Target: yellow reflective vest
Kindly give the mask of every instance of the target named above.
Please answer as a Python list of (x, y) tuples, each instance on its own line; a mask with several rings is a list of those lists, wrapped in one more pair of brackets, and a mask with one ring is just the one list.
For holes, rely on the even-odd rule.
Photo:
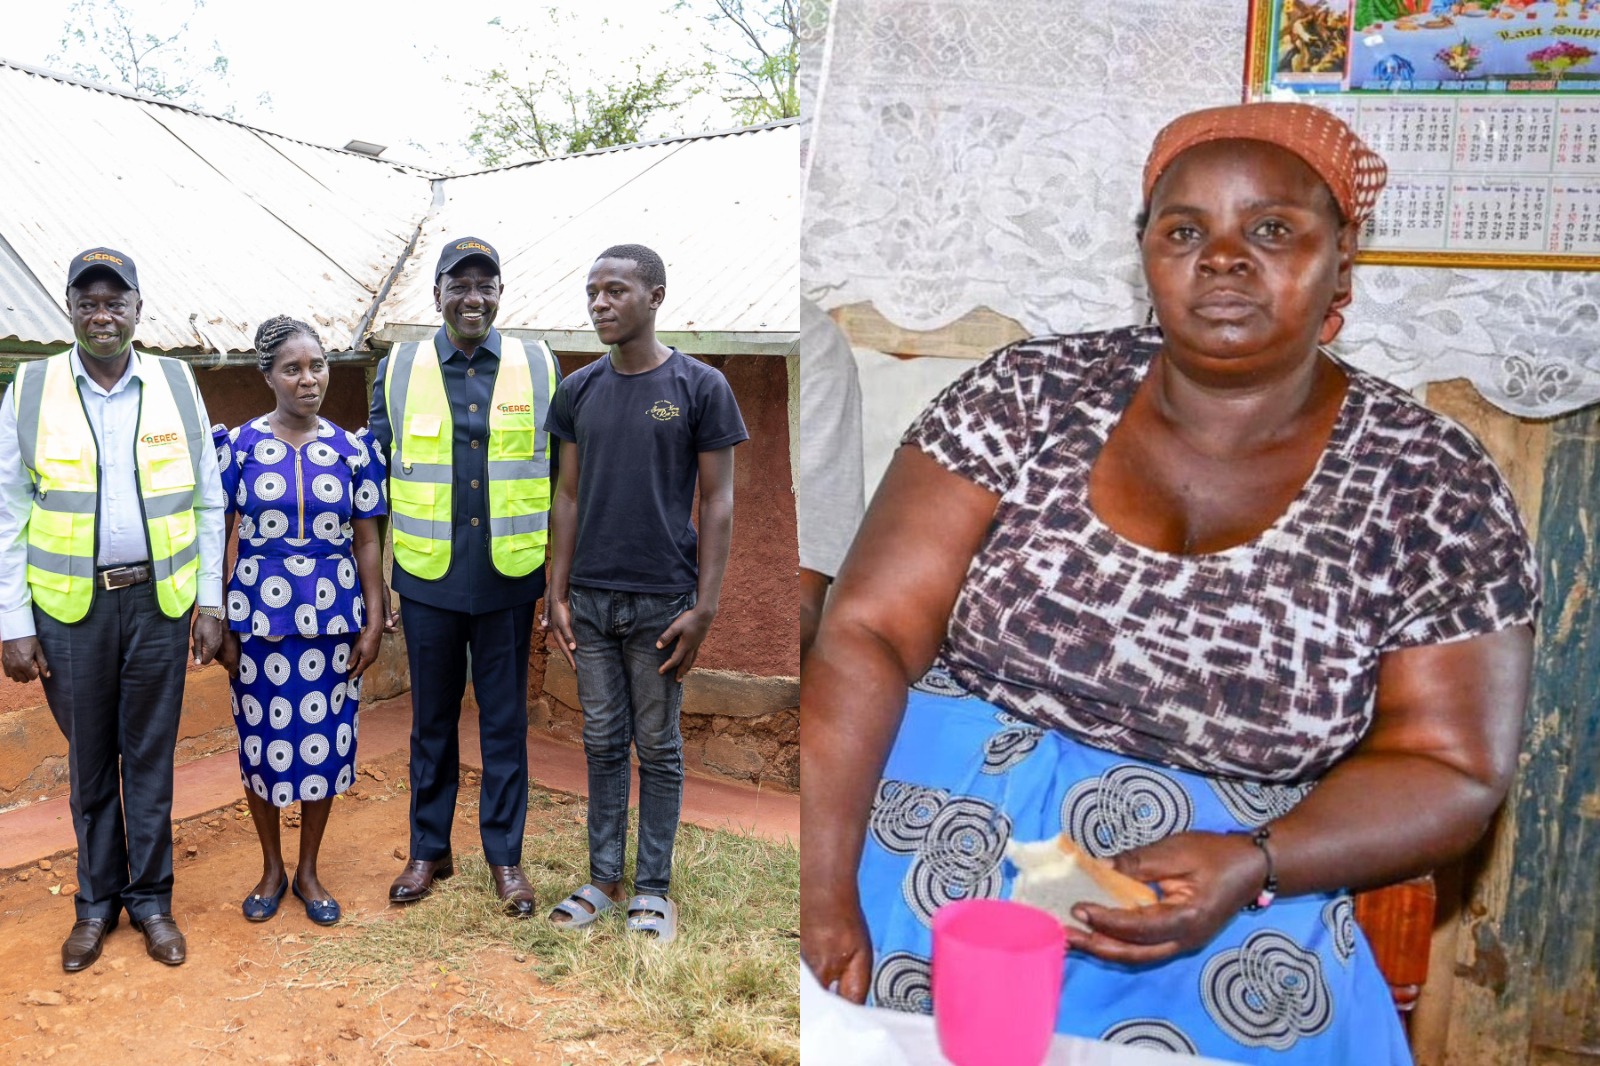
[[(451, 558), (453, 514), (453, 422), (434, 340), (398, 344), (387, 363), (383, 387), (391, 427), (389, 515), (396, 563), (416, 577), (437, 581), (448, 572)], [(487, 454), (490, 554), (495, 569), (505, 577), (524, 577), (545, 562), (551, 492), (548, 436), (540, 424), (555, 389), (557, 372), (553, 355), (543, 341), (523, 342), (501, 335), (502, 349), (491, 400)]]
[[(44, 360), (20, 365), (9, 395), (15, 406), (21, 460), (33, 483), (33, 501), (27, 525), (27, 578), (34, 603), (53, 618), (69, 625), (85, 618), (94, 596), (99, 502), (99, 450), (71, 369), (70, 350)], [(212, 445), (200, 422), (192, 373), (183, 361), (136, 352), (141, 392), (134, 460), (157, 599), (162, 613), (175, 618), (189, 614), (195, 600), (199, 567), (194, 499), (203, 451)]]

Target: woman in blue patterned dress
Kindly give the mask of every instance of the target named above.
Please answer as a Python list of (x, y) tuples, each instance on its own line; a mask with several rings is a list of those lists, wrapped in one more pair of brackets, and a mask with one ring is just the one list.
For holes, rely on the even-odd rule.
[(1031, 339), (1001, 350), (950, 386), (906, 433), (851, 550), (802, 676), (802, 955), (825, 987), (893, 1009), (929, 1011), (932, 913), (951, 899), (1010, 896), (1016, 877), (1004, 845), (1065, 836), (1161, 893), (1152, 906), (1117, 910), (1078, 903), (1056, 1026), (1061, 1032), (1244, 1063), (1398, 1066), (1411, 1060), (1388, 990), (1354, 917), (1348, 891), (1406, 878), (1458, 859), (1481, 835), (1511, 781), (1529, 676), (1538, 587), (1532, 552), (1504, 482), (1475, 439), (1398, 389), (1339, 362), (1322, 348), (1340, 329), (1358, 231), (1383, 186), (1383, 163), (1335, 116), (1304, 104), (1248, 104), (1180, 117), (1158, 136), (1145, 170), (1138, 246), (1159, 327)]
[(244, 791), (263, 850), (263, 876), (241, 906), (248, 920), (271, 919), (290, 884), (280, 849), (279, 808), (301, 802), (300, 850), (292, 888), (314, 922), (331, 924), (339, 919), (339, 905), (318, 879), (317, 857), (334, 798), (353, 783), (360, 677), (378, 655), (384, 611), (367, 611), (367, 602), (382, 604), (378, 517), (385, 513), (382, 476), (365, 441), (317, 416), (328, 385), (327, 361), (316, 333), (308, 324), (281, 316), (262, 323), (254, 337), (262, 372), (277, 401), (274, 411), (227, 432), (218, 426), (216, 437), (231, 526), (238, 530), (238, 553), (226, 595), (230, 629), (219, 657), (230, 672)]

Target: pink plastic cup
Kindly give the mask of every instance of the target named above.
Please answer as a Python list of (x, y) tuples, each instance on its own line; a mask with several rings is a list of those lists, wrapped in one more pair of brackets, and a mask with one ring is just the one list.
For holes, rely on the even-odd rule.
[(955, 1066), (1037, 1066), (1045, 1060), (1053, 1033), (1064, 974), (1066, 942), (1063, 927), (1055, 917), (1035, 907), (1003, 900), (979, 899), (953, 902), (940, 908), (933, 917), (932, 990), (936, 1026), (942, 1051)]

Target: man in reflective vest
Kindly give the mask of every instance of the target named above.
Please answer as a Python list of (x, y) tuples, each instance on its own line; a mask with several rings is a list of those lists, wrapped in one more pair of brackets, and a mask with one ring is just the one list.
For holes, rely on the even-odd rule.
[(527, 806), (527, 668), (536, 601), (542, 596), (553, 458), (542, 424), (559, 375), (554, 357), (543, 343), (505, 337), (492, 327), (503, 290), (498, 252), (484, 240), (467, 237), (446, 242), (436, 265), (434, 296), (445, 323), (429, 341), (400, 343), (379, 365), (368, 426), (388, 466), (394, 556), (393, 587), (400, 597), (410, 672), (413, 719), (410, 747), (411, 826), (408, 863), (391, 887), (390, 899), (400, 904), (420, 899), (453, 870), (450, 834), (458, 787), (458, 725), (469, 660), (477, 705), (483, 772), (480, 800), (480, 837), (498, 895), (509, 915), (526, 918), (533, 910), (534, 894), (520, 865)]
[(68, 269), (66, 302), (77, 344), (63, 354), (23, 365), (0, 405), (0, 629), (5, 673), (18, 683), (40, 679), (53, 716), (68, 741), (71, 807), (79, 850), (75, 924), (62, 949), (63, 967), (70, 973), (92, 966), (123, 908), (143, 934), (150, 957), (174, 966), (185, 961), (186, 943), (171, 914), (173, 768), (189, 647), (197, 664), (210, 663), (223, 637), (221, 582), (225, 506), (203, 402), (186, 363), (135, 351), (131, 342), (143, 308), (135, 266), (127, 255), (101, 246), (77, 255)]

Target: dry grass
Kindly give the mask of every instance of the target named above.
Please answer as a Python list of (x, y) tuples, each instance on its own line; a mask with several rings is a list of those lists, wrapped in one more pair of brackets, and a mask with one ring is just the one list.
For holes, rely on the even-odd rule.
[[(673, 895), (680, 908), (679, 938), (662, 946), (625, 932), (620, 908), (583, 931), (565, 932), (542, 919), (551, 905), (589, 878), (582, 801), (565, 802), (534, 788), (524, 864), (542, 909), (532, 921), (511, 922), (500, 913), (481, 854), (459, 857), (455, 878), (437, 884), (430, 898), (399, 913), (346, 923), (341, 935), (318, 938), (302, 962), (323, 977), (338, 976), (373, 988), (401, 980), (423, 962), (470, 974), (476, 955), (512, 951), (547, 987), (528, 992), (503, 987), (492, 990), (484, 1007), (510, 996), (538, 1006), (546, 1040), (581, 1040), (619, 1031), (659, 1052), (673, 1052), (713, 1066), (798, 1065), (798, 936), (799, 850), (748, 836), (681, 826), (675, 853)], [(630, 826), (630, 853), (637, 825)]]

